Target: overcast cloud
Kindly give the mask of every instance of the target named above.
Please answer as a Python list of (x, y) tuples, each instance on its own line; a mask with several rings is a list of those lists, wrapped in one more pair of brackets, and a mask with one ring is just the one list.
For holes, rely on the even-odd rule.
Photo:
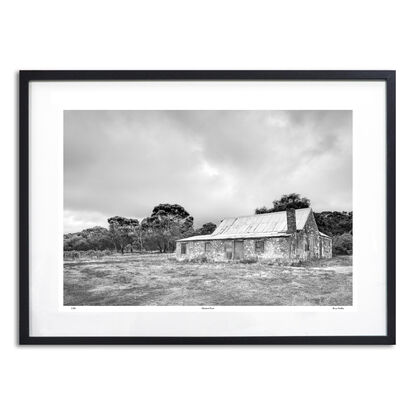
[(196, 227), (210, 221), (217, 223), (224, 217), (253, 214), (256, 207), (272, 205), (272, 201), (285, 193), (297, 192), (309, 198), (315, 211), (330, 210), (352, 210), (352, 111), (64, 111), (64, 232), (75, 232), (94, 225), (107, 226), (106, 218), (116, 215), (138, 218), (148, 216), (158, 203), (179, 203), (194, 217)]

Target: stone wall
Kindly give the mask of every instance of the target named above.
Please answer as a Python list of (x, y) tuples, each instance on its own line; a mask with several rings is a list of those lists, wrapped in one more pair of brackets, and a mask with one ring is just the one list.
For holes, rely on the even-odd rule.
[[(281, 237), (277, 238), (251, 239), (244, 240), (244, 255), (245, 259), (267, 260), (274, 259), (284, 260), (289, 258), (289, 237)], [(255, 245), (257, 241), (264, 243), (264, 248), (263, 252), (255, 249)]]
[(332, 240), (331, 238), (321, 237), (320, 238), (322, 246), (322, 258), (332, 258)]
[[(214, 240), (210, 241), (199, 241), (179, 242), (176, 245), (176, 258), (179, 260), (189, 260), (196, 259), (205, 258), (211, 261), (226, 261), (225, 248), (224, 241), (220, 240)], [(181, 244), (186, 243), (186, 254), (181, 254)], [(206, 246), (207, 242), (210, 244)]]
[[(289, 259), (290, 245), (289, 237), (281, 237), (277, 238), (251, 239), (243, 239), (243, 259), (247, 260), (256, 259), (254, 260)], [(226, 256), (225, 247), (225, 243), (228, 242), (234, 243), (233, 240), (213, 240), (211, 241), (200, 241), (178, 242), (176, 245), (176, 258), (179, 260), (189, 260), (206, 258), (206, 260), (218, 262), (229, 261), (229, 260)], [(255, 250), (255, 241), (264, 241), (264, 252), (259, 252)], [(186, 242), (186, 254), (181, 254), (181, 244)], [(207, 242), (210, 244), (206, 246)]]

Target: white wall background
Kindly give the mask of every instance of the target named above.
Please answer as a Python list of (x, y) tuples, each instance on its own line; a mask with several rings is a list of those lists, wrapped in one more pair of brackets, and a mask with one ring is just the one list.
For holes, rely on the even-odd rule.
[[(7, 1), (2, 4), (0, 31), (0, 110), (2, 147), (0, 158), (2, 236), (0, 240), (1, 264), (0, 317), (0, 368), (1, 412), (11, 414), (29, 413), (50, 414), (178, 413), (182, 414), (251, 413), (336, 414), (408, 412), (412, 406), (414, 351), (413, 294), (415, 290), (413, 260), (413, 218), (407, 211), (415, 202), (411, 165), (415, 146), (413, 136), (415, 78), (413, 13), (410, 2), (370, 1), (333, 2), (329, 1), (205, 1), (77, 1), (38, 1)], [(36, 347), (17, 347), (16, 221), (17, 217), (17, 69), (396, 69), (398, 73), (398, 213), (398, 345), (394, 347)]]

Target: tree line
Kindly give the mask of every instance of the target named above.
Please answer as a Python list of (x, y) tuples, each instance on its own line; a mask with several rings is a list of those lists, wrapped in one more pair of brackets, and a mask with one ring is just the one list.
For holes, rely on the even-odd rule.
[[(119, 216), (108, 218), (108, 229), (99, 226), (83, 230), (76, 233), (69, 233), (64, 235), (64, 251), (115, 250), (120, 253), (139, 251), (148, 251), (171, 252), (175, 250), (175, 241), (179, 239), (197, 235), (204, 235), (211, 234), (216, 228), (216, 224), (209, 222), (194, 230), (194, 220), (184, 207), (177, 204), (159, 204), (153, 208), (151, 215), (143, 219), (128, 218)], [(348, 254), (352, 253), (353, 212), (324, 211), (314, 213), (319, 230), (333, 238), (333, 254)], [(310, 200), (295, 193), (291, 193), (273, 201), (271, 208), (263, 207), (255, 209), (255, 214), (261, 214), (273, 212), (284, 211), (288, 208), (300, 209), (310, 207)]]
[(177, 204), (160, 204), (154, 207), (150, 216), (143, 219), (128, 218), (119, 216), (108, 218), (108, 229), (103, 227), (94, 227), (75, 233), (64, 234), (64, 251), (83, 251), (94, 250), (99, 251), (108, 249), (115, 250), (124, 254), (125, 252), (144, 251), (172, 252), (175, 248), (175, 240), (191, 236), (211, 233), (216, 229), (216, 225), (210, 222), (195, 230), (193, 224), (193, 217), (181, 206)]

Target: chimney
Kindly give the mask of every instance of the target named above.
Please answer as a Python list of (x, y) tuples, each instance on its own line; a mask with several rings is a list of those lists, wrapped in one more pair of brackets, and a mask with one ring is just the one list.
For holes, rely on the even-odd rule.
[(287, 218), (287, 233), (292, 233), (296, 232), (297, 228), (296, 227), (296, 214), (295, 209), (291, 208), (287, 208), (286, 212)]

